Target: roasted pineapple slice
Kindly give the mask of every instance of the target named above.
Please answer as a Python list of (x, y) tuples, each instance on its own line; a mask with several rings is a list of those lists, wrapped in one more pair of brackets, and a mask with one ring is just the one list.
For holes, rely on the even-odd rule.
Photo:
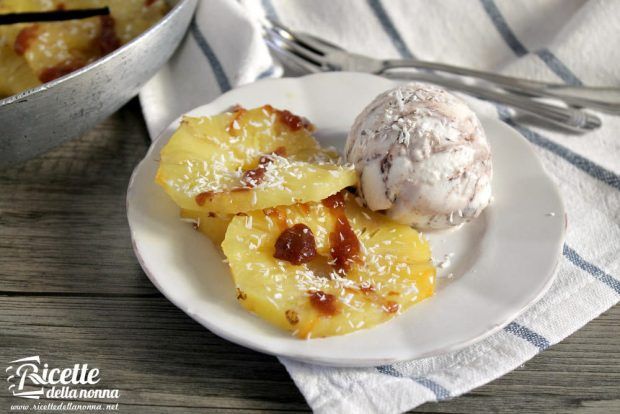
[(338, 156), (335, 151), (322, 149), (311, 135), (312, 126), (300, 118), (287, 111), (280, 111), (268, 106), (247, 110), (241, 108), (215, 116), (199, 118), (184, 117), (179, 128), (161, 151), (161, 160), (156, 180), (182, 209), (229, 214), (251, 211), (281, 205), (318, 201), (356, 182), (356, 177), (352, 166), (337, 165)]
[(0, 31), (0, 98), (13, 95), (26, 89), (37, 86), (41, 83), (29, 67), (27, 61), (13, 50), (13, 43), (7, 41), (8, 36), (7, 32), (3, 33), (7, 36), (5, 38)]
[(13, 80), (0, 79), (0, 94), (7, 95), (63, 76), (86, 65), (126, 43), (144, 31), (164, 16), (168, 8), (164, 0), (149, 1), (139, 0), (0, 0), (0, 14), (23, 12), (81, 9), (108, 6), (111, 14), (91, 18), (52, 22), (29, 23), (0, 26), (0, 61), (4, 67), (5, 60), (9, 68), (0, 71), (0, 76), (4, 71), (9, 76), (13, 76)]
[[(48, 82), (78, 69), (90, 63), (111, 50), (102, 51), (99, 46), (93, 47), (99, 40), (102, 35), (102, 25), (99, 18), (88, 18), (90, 19), (72, 20), (64, 22), (37, 23), (26, 26), (21, 30), (16, 40), (16, 50), (23, 56), (34, 73), (41, 82)], [(111, 21), (109, 15), (106, 20)]]
[[(433, 294), (435, 281), (435, 269), (432, 264), (428, 242), (412, 228), (394, 222), (382, 215), (374, 213), (358, 205), (347, 193), (340, 201), (342, 215), (335, 214), (333, 206), (326, 202), (287, 206), (249, 213), (246, 217), (234, 217), (229, 225), (222, 248), (229, 262), (237, 289), (237, 297), (242, 306), (273, 324), (290, 331), (299, 338), (322, 337), (343, 334), (377, 325), (404, 311), (412, 305)], [(346, 231), (347, 221), (354, 236)], [(338, 255), (349, 252), (349, 258)]]
[(233, 216), (228, 214), (218, 215), (211, 213), (181, 209), (180, 215), (182, 219), (188, 220), (192, 222), (196, 230), (207, 236), (213, 243), (214, 245), (219, 246), (224, 239), (227, 228)]

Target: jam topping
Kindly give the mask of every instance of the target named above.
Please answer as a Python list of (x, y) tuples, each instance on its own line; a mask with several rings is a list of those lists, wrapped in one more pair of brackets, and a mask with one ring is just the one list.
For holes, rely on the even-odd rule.
[(319, 290), (320, 291), (312, 291), (308, 293), (310, 294), (309, 299), (310, 303), (317, 311), (326, 316), (332, 316), (338, 313), (339, 310), (337, 306), (338, 302), (335, 296), (324, 292)]
[(239, 122), (240, 122), (241, 117), (248, 111), (242, 107), (238, 105), (234, 105), (236, 106), (232, 108), (233, 112), (233, 116), (226, 130), (229, 133), (234, 136), (237, 136), (241, 129)]
[(295, 131), (299, 130), (303, 128), (308, 128), (310, 124), (302, 118), (294, 114), (287, 110), (278, 111), (278, 120), (283, 124), (287, 126), (290, 130)]
[(396, 302), (392, 301), (387, 301), (382, 307), (385, 312), (388, 313), (395, 313), (400, 309), (400, 305)]
[(258, 165), (256, 168), (245, 171), (243, 175), (241, 180), (243, 184), (249, 188), (253, 188), (257, 186), (264, 181), (266, 169), (267, 165), (271, 164), (273, 161), (273, 155), (284, 156), (286, 155), (286, 151), (285, 147), (281, 146), (273, 151), (270, 155), (264, 155), (260, 157)]
[(44, 83), (48, 82), (61, 77), (81, 68), (86, 65), (86, 62), (80, 59), (76, 59), (67, 61), (55, 66), (46, 68), (41, 71), (38, 76), (39, 80)]
[(288, 321), (291, 325), (294, 325), (298, 323), (299, 321), (299, 317), (298, 313), (295, 310), (289, 309), (285, 311), (285, 316)]
[[(245, 171), (241, 179), (243, 186), (241, 187), (236, 187), (229, 190), (232, 193), (249, 191), (264, 181), (266, 169), (266, 166), (273, 162), (273, 158), (272, 155), (285, 156), (286, 154), (286, 147), (280, 146), (274, 150), (271, 154), (260, 156), (259, 163), (256, 168)], [(203, 206), (207, 199), (210, 199), (219, 192), (210, 191), (199, 193), (194, 199), (199, 206)]]
[(303, 128), (309, 131), (314, 131), (314, 126), (310, 122), (303, 118), (294, 114), (287, 110), (279, 110), (274, 108), (270, 105), (264, 105), (263, 109), (269, 113), (275, 113), (277, 117), (278, 122), (284, 125), (292, 131), (297, 131)]
[[(286, 152), (286, 148), (283, 146), (279, 146), (270, 154), (279, 156), (284, 157), (285, 157), (287, 153)], [(260, 158), (259, 163), (262, 164), (273, 162), (273, 158), (268, 155), (265, 155)]]
[(195, 198), (196, 203), (200, 206), (203, 206), (207, 199), (211, 199), (215, 193), (212, 191), (206, 191), (208, 192), (203, 192), (197, 195)]
[(330, 241), (330, 252), (332, 257), (335, 261), (335, 266), (338, 272), (345, 273), (349, 271), (352, 263), (359, 260), (360, 244), (347, 219), (339, 217), (335, 224), (335, 230), (331, 232), (329, 237)]
[(101, 30), (98, 43), (102, 54), (103, 55), (110, 53), (115, 50), (119, 48), (121, 44), (119, 39), (116, 34), (115, 27), (115, 21), (113, 17), (109, 15), (103, 15), (105, 16), (100, 16)]
[(266, 168), (264, 164), (260, 164), (256, 168), (245, 171), (241, 179), (242, 183), (248, 187), (248, 188), (252, 188), (258, 185), (263, 182), (265, 174)]
[(273, 257), (290, 262), (295, 265), (298, 265), (309, 262), (314, 259), (317, 254), (315, 239), (311, 229), (304, 224), (299, 223), (282, 231), (275, 244), (275, 252)]
[[(287, 110), (279, 110), (274, 108), (270, 105), (265, 105), (262, 107), (266, 114), (275, 114), (279, 123), (285, 126), (292, 131), (297, 131), (301, 129), (305, 129), (311, 131), (314, 129), (312, 124), (304, 118), (296, 115)], [(239, 105), (235, 105), (232, 109), (234, 114), (227, 128), (228, 132), (234, 135), (240, 130), (239, 121), (241, 116), (247, 111)]]
[(344, 208), (345, 204), (343, 192), (339, 192), (334, 194), (323, 200), (322, 199), (322, 204), (329, 209), (333, 215), (338, 216), (344, 215)]
[(334, 230), (329, 234), (331, 256), (334, 261), (334, 267), (338, 273), (347, 273), (354, 262), (359, 262), (361, 259), (360, 253), (361, 249), (359, 241), (352, 228), (345, 214), (345, 204), (343, 192), (339, 192), (322, 201), (323, 205), (328, 208), (330, 212), (336, 219)]
[(14, 50), (16, 54), (20, 55), (24, 55), (27, 50), (31, 45), (33, 41), (37, 38), (38, 27), (39, 26), (35, 24), (24, 28), (20, 31), (16, 37), (14, 44)]

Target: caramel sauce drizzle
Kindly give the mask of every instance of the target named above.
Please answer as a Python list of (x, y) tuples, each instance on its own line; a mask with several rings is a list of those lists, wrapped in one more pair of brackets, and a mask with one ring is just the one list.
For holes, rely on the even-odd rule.
[(323, 200), (322, 202), (336, 220), (334, 230), (329, 234), (330, 246), (330, 253), (332, 258), (335, 262), (334, 267), (338, 273), (345, 274), (349, 271), (353, 263), (361, 261), (361, 248), (360, 243), (351, 226), (345, 213), (345, 204), (343, 192), (341, 191)]

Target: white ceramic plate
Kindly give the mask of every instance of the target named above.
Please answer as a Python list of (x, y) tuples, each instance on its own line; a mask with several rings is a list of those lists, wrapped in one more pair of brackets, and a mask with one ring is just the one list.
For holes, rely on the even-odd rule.
[[(374, 328), (342, 336), (321, 339), (301, 340), (264, 322), (238, 305), (231, 276), (222, 256), (207, 238), (179, 219), (179, 210), (153, 180), (158, 164), (158, 153), (179, 123), (174, 123), (155, 141), (144, 159), (135, 170), (128, 189), (127, 210), (135, 252), (145, 272), (157, 288), (173, 303), (212, 332), (235, 343), (263, 352), (315, 363), (338, 366), (370, 366), (436, 355), (458, 349), (482, 339), (506, 325), (544, 294), (551, 283), (564, 238), (565, 216), (560, 196), (526, 141), (513, 130), (495, 119), (481, 118), (492, 148), (494, 167), (494, 202), (478, 219), (460, 229), (429, 235), (434, 257), (441, 259), (445, 254), (454, 253), (449, 267), (441, 270), (436, 294), (393, 320)], [(217, 114), (234, 104), (252, 107), (268, 103), (306, 116), (318, 127), (317, 136), (323, 143), (342, 148), (348, 131), (356, 115), (378, 94), (395, 85), (392, 81), (369, 75), (346, 73), (325, 73), (300, 78), (265, 80), (228, 92), (211, 103), (193, 110), (190, 116)]]

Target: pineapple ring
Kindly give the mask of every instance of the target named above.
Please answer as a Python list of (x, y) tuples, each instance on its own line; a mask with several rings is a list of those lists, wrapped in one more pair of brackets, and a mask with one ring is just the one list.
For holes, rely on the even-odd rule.
[(88, 64), (106, 54), (116, 47), (126, 43), (145, 31), (163, 17), (169, 9), (165, 1), (161, 0), (154, 1), (136, 0), (111, 1), (106, 0), (0, 0), (0, 14), (52, 11), (61, 8), (72, 9), (93, 8), (109, 6), (111, 16), (98, 16), (89, 18), (63, 21), (11, 24), (0, 26), (0, 97), (9, 96), (61, 76)]
[[(344, 334), (376, 325), (390, 319), (416, 303), (433, 294), (436, 269), (432, 266), (429, 243), (414, 229), (394, 222), (382, 215), (371, 212), (359, 206), (348, 192), (345, 196), (345, 212), (351, 227), (360, 243), (362, 259), (352, 264), (345, 276), (335, 271), (331, 264), (330, 237), (337, 219), (323, 203), (312, 203), (278, 207), (267, 212), (257, 211), (233, 218), (228, 228), (222, 247), (230, 266), (237, 289), (237, 298), (242, 306), (269, 322), (289, 331), (300, 338), (321, 337)], [(317, 256), (309, 262), (298, 265), (274, 258), (276, 242), (284, 230), (300, 223), (308, 227), (314, 236)]]
[(233, 216), (229, 214), (218, 215), (211, 213), (181, 209), (180, 215), (181, 219), (192, 223), (195, 229), (208, 237), (215, 246), (220, 246), (224, 239), (227, 228)]
[(161, 151), (161, 160), (156, 179), (174, 201), (183, 209), (224, 214), (232, 214), (262, 209), (275, 206), (318, 201), (346, 187), (356, 184), (356, 176), (352, 165), (342, 166), (337, 164), (338, 156), (334, 151), (322, 149), (311, 135), (312, 126), (288, 111), (279, 111), (267, 105), (262, 107), (248, 110), (238, 108), (234, 111), (210, 117), (198, 118), (184, 117), (179, 128)]

